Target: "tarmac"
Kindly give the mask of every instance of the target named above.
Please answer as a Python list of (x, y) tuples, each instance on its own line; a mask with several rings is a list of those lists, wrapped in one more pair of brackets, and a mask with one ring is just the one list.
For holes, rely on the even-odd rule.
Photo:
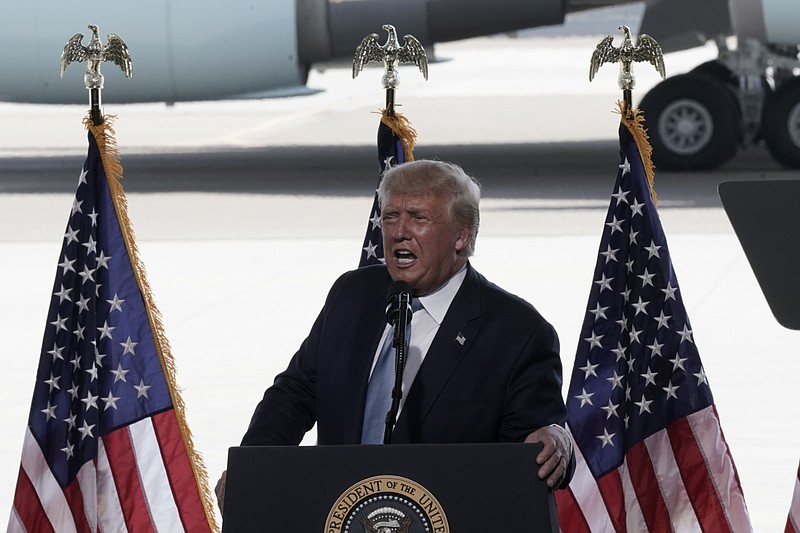
[[(213, 483), (225, 467), (227, 448), (238, 443), (263, 392), (303, 341), (333, 280), (342, 272), (356, 267), (377, 179), (375, 135), (383, 99), (378, 70), (368, 68), (353, 81), (346, 65), (311, 72), (308, 86), (324, 90), (313, 95), (288, 99), (114, 106), (112, 86), (104, 91), (105, 111), (114, 115), (131, 215), (138, 243), (175, 358), (190, 426)], [(560, 333), (565, 379), (569, 379), (617, 164), (616, 66), (603, 67), (591, 85), (588, 81), (588, 60), (598, 38), (496, 37), (437, 46), (428, 83), (411, 67), (402, 68), (398, 102), (418, 132), (417, 156), (455, 161), (483, 182), (482, 223), (473, 265), (491, 280), (532, 302)], [(797, 178), (797, 173), (780, 168), (761, 147), (742, 152), (716, 172), (656, 173), (659, 208), (683, 297), (756, 531), (782, 531), (789, 507), (800, 451), (800, 407), (796, 387), (797, 333), (780, 327), (771, 314), (715, 191), (720, 181)], [(0, 353), (5, 364), (0, 391), (4, 432), (0, 439), (0, 509), (10, 509), (31, 395), (62, 237), (86, 147), (82, 106), (0, 105), (0, 243), (0, 279), (6, 280), (0, 319), (4, 340)], [(666, 56), (668, 74), (685, 71), (714, 55), (714, 49), (702, 48)], [(638, 97), (659, 80), (649, 65), (637, 66)]]

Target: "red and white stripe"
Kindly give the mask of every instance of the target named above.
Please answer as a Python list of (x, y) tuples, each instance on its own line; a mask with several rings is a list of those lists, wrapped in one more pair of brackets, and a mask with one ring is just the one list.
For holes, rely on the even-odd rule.
[(97, 460), (84, 465), (73, 483), (62, 490), (52, 474), (37, 442), (28, 430), (25, 435), (21, 465), (8, 532), (41, 532), (74, 533), (113, 531), (134, 531), (138, 532), (157, 531), (169, 532), (209, 530), (197, 485), (173, 411), (168, 411), (110, 433), (100, 439)]
[(674, 422), (665, 429), (632, 446), (627, 452), (622, 466), (596, 481), (576, 446), (576, 472), (568, 490), (557, 492), (561, 529), (566, 533), (586, 532), (663, 531), (689, 532), (698, 531), (752, 531), (749, 517), (735, 466), (721, 430), (715, 408), (710, 407)]
[(793, 496), (791, 506), (789, 512), (785, 529), (785, 533), (800, 533), (800, 467), (798, 467), (798, 471), (795, 480)]

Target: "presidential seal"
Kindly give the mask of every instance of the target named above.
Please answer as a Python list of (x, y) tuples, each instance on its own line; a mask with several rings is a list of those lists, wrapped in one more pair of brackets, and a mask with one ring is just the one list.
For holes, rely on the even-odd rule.
[(450, 528), (444, 510), (430, 491), (412, 480), (397, 476), (384, 475), (365, 479), (354, 484), (344, 491), (331, 508), (324, 527), (324, 533), (450, 533)]

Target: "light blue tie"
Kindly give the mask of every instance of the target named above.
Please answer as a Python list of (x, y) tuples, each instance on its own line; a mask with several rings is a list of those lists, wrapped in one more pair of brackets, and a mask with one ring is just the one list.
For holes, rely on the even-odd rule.
[[(383, 444), (386, 425), (386, 417), (391, 405), (391, 395), (395, 379), (395, 350), (392, 344), (395, 329), (391, 328), (383, 345), (368, 385), (361, 439), (361, 444)], [(413, 299), (411, 304), (412, 312), (422, 309), (422, 305), (418, 299)], [(407, 345), (410, 349), (411, 324), (406, 325), (406, 335)]]

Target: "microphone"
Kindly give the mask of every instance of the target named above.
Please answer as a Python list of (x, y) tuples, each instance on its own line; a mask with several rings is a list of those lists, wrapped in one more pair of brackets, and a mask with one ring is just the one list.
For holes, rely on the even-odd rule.
[(405, 281), (395, 281), (389, 286), (387, 297), (386, 317), (387, 321), (395, 329), (392, 344), (395, 348), (395, 374), (394, 385), (392, 389), (392, 396), (391, 405), (385, 419), (384, 444), (391, 444), (392, 431), (395, 424), (402, 396), (402, 380), (405, 364), (407, 346), (406, 345), (406, 326), (411, 322), (412, 310), (410, 304), (412, 287)]
[(412, 314), (411, 305), (410, 306), (412, 288), (407, 282), (401, 281), (394, 281), (389, 287), (387, 294), (386, 321), (393, 326), (397, 325), (402, 316), (405, 325), (411, 321)]

